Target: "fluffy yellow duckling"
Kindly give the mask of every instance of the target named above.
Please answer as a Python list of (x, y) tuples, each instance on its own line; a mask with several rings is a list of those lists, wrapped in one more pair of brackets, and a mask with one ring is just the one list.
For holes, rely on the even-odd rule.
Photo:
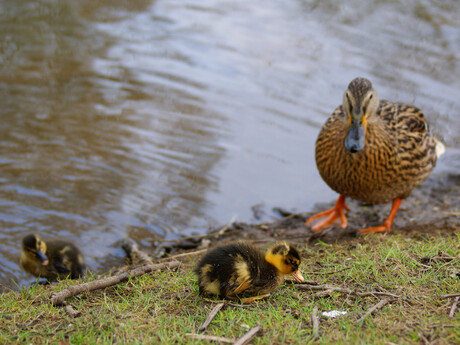
[(297, 282), (303, 282), (304, 278), (299, 270), (300, 260), (299, 252), (291, 245), (285, 242), (275, 244), (264, 253), (256, 247), (242, 242), (239, 242), (216, 248), (205, 255), (198, 264), (195, 271), (198, 276), (198, 281), (200, 294), (218, 295), (222, 298), (235, 299), (238, 294), (244, 293), (257, 294), (253, 297), (240, 299), (245, 304), (266, 297), (282, 283), (285, 275), (291, 275)]
[(67, 278), (75, 279), (83, 276), (84, 264), (83, 256), (78, 248), (70, 242), (57, 240), (45, 242), (40, 239), (37, 234), (31, 234), (24, 237), (22, 243), (22, 249), (20, 257), (20, 263), (24, 270), (37, 277), (46, 278), (49, 282)]

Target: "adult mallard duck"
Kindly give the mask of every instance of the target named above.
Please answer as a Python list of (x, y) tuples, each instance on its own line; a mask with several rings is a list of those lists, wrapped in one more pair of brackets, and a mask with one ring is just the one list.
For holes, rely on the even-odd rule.
[(290, 244), (283, 242), (278, 243), (269, 248), (266, 253), (251, 245), (243, 242), (239, 242), (216, 248), (205, 255), (198, 264), (195, 271), (198, 277), (199, 290), (201, 294), (217, 295), (223, 298), (234, 299), (243, 292), (257, 295), (256, 296), (240, 299), (244, 304), (266, 297), (282, 283), (285, 275), (290, 275), (298, 282), (305, 281), (299, 270), (300, 260), (299, 252)]
[(334, 208), (315, 215), (307, 220), (306, 225), (313, 224), (312, 230), (317, 231), (333, 223), (336, 218), (340, 218), (341, 226), (346, 229), (347, 223), (345, 212), (349, 210), (344, 200), (348, 197), (372, 204), (393, 202), (390, 213), (382, 225), (359, 230), (361, 234), (389, 231), (402, 200), (408, 196), (412, 190), (427, 178), (435, 166), (437, 159), (444, 151), (444, 145), (429, 135), (426, 121), (421, 110), (412, 105), (380, 100), (370, 81), (364, 78), (356, 78), (348, 86), (343, 97), (343, 104), (336, 109), (323, 126), (317, 138), (315, 153), (317, 167), (322, 178), (332, 189), (340, 194)]
[(61, 240), (51, 240), (46, 242), (40, 239), (39, 235), (33, 234), (29, 234), (23, 238), (22, 245), (22, 249), (20, 257), (20, 263), (24, 270), (37, 277), (46, 278), (49, 282), (67, 278), (75, 279), (83, 276), (84, 264), (83, 257), (80, 251), (75, 245), (70, 242)]

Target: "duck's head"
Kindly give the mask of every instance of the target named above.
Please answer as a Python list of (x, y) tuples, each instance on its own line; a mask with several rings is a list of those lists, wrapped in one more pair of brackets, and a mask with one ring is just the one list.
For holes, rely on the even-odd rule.
[(300, 261), (300, 255), (296, 248), (289, 244), (285, 242), (281, 242), (276, 244), (269, 248), (265, 256), (266, 261), (274, 266), (282, 273), (291, 275), (296, 281), (300, 282), (304, 282), (304, 279), (299, 269)]
[(31, 234), (24, 237), (22, 243), (22, 249), (25, 254), (31, 258), (38, 261), (45, 266), (49, 263), (46, 253), (47, 248), (45, 243), (40, 239), (38, 235), (34, 234)]
[(379, 99), (377, 94), (373, 88), (371, 83), (368, 79), (362, 78), (355, 78), (348, 86), (343, 97), (343, 110), (346, 114), (348, 129), (344, 144), (346, 149), (352, 153), (356, 153), (365, 147), (365, 142), (366, 128), (369, 120), (370, 120), (376, 115), (379, 104)]

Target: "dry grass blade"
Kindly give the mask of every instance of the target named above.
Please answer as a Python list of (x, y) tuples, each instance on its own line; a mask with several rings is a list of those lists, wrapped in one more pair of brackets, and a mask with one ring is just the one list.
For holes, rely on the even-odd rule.
[(452, 305), (449, 315), (450, 318), (453, 318), (457, 309), (457, 307), (460, 301), (460, 296), (456, 297)]
[(106, 278), (99, 279), (91, 282), (80, 284), (75, 286), (71, 286), (57, 293), (51, 294), (51, 301), (54, 306), (65, 305), (65, 299), (82, 293), (104, 288), (114, 285), (127, 280), (153, 271), (165, 269), (170, 269), (178, 267), (181, 263), (177, 262), (169, 262), (165, 263), (152, 265), (146, 265), (118, 275)]
[(364, 319), (375, 311), (382, 308), (385, 305), (390, 301), (386, 299), (382, 299), (382, 300), (369, 309), (361, 318), (357, 320), (357, 324), (365, 320)]
[(317, 314), (318, 310), (318, 308), (319, 307), (315, 306), (312, 313), (311, 318), (313, 330), (312, 335), (313, 339), (316, 340), (319, 338), (319, 319)]
[(244, 345), (248, 343), (260, 330), (261, 328), (260, 324), (256, 324), (258, 325), (256, 326), (251, 329), (244, 335), (235, 342), (234, 341), (234, 345)]
[(220, 303), (216, 305), (215, 305), (208, 316), (205, 321), (199, 329), (198, 331), (201, 332), (203, 332), (209, 325), (213, 319), (224, 305), (224, 303)]
[(305, 290), (321, 290), (321, 291), (325, 290), (329, 293), (335, 291), (358, 296), (362, 297), (382, 295), (383, 296), (388, 296), (394, 298), (401, 298), (401, 296), (395, 294), (384, 292), (377, 291), (365, 292), (364, 293), (355, 291), (355, 290), (328, 285), (320, 285), (300, 284), (296, 284), (295, 286), (300, 289)]
[(220, 342), (232, 344), (235, 342), (235, 339), (228, 338), (215, 336), (199, 334), (190, 333), (186, 333), (186, 336), (191, 338), (193, 339), (202, 340), (206, 340)]
[(452, 298), (459, 297), (460, 295), (460, 293), (458, 293), (454, 294), (442, 295), (439, 297), (442, 299)]

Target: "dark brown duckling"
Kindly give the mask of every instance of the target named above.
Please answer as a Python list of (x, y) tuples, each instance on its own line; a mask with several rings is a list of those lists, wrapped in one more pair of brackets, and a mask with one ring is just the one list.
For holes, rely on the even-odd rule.
[(83, 257), (79, 249), (73, 244), (67, 241), (56, 240), (44, 242), (35, 234), (31, 234), (24, 237), (22, 243), (22, 249), (20, 257), (20, 263), (24, 270), (37, 277), (45, 278), (51, 282), (67, 278), (76, 279), (83, 276), (83, 272), (85, 267)]
[(409, 196), (412, 190), (424, 181), (435, 167), (437, 159), (445, 150), (444, 145), (429, 134), (427, 124), (421, 110), (412, 105), (380, 100), (370, 81), (364, 78), (356, 78), (348, 85), (343, 97), (343, 104), (336, 109), (323, 126), (317, 138), (315, 153), (317, 167), (322, 178), (332, 189), (340, 194), (335, 207), (311, 217), (305, 225), (313, 225), (312, 230), (317, 231), (331, 224), (339, 217), (343, 228), (347, 227), (345, 198), (349, 197), (371, 204), (377, 204), (393, 202), (391, 212), (382, 225), (359, 230), (361, 234), (390, 231), (397, 211), (403, 199)]
[(195, 271), (198, 276), (198, 281), (200, 294), (218, 295), (220, 298), (235, 299), (238, 294), (245, 293), (256, 294), (254, 297), (240, 299), (244, 304), (266, 297), (282, 283), (285, 275), (290, 275), (298, 282), (305, 281), (299, 270), (300, 261), (300, 254), (293, 246), (285, 242), (278, 243), (269, 248), (265, 253), (256, 247), (246, 243), (239, 242), (216, 248), (205, 255), (198, 264)]

